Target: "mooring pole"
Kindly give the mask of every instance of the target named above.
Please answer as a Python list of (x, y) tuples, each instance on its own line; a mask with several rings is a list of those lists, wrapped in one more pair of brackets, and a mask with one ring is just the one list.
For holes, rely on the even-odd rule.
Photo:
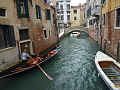
[(116, 60), (118, 63), (119, 57), (119, 45), (120, 41), (118, 41), (117, 48), (117, 53)]
[(101, 41), (100, 50), (102, 50), (102, 35), (101, 37)]

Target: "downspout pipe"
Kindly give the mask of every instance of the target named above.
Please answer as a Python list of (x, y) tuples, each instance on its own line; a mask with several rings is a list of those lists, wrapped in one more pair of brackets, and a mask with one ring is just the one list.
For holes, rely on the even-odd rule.
[(104, 52), (105, 54), (106, 46), (107, 40), (105, 38), (104, 40)]
[(118, 41), (117, 48), (117, 53), (116, 56), (117, 54), (116, 59), (117, 63), (119, 60), (119, 49), (120, 41)]

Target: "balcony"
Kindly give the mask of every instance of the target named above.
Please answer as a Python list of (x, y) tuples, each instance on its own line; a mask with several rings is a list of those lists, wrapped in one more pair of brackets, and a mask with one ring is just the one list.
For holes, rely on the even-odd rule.
[(100, 5), (99, 7), (95, 7), (92, 11), (91, 13), (93, 17), (94, 16), (96, 17), (100, 16), (100, 11), (101, 13)]

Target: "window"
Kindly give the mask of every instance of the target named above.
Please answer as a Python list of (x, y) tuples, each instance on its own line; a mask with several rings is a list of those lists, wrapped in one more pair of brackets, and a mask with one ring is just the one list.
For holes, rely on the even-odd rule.
[(20, 41), (29, 39), (28, 29), (21, 29), (23, 30), (19, 30)]
[(70, 20), (70, 15), (67, 15), (67, 20)]
[(36, 17), (37, 19), (41, 19), (41, 10), (40, 6), (36, 5)]
[(67, 9), (70, 9), (70, 4), (67, 4)]
[(16, 45), (16, 43), (14, 34), (14, 30), (13, 26), (4, 25), (0, 25), (0, 49), (11, 47), (17, 46)]
[(29, 16), (28, 4), (28, 0), (16, 0), (17, 7), (18, 17), (19, 18), (28, 18)]
[(56, 3), (56, 8), (59, 9), (59, 3)]
[(89, 25), (92, 25), (92, 20), (89, 20)]
[(116, 27), (120, 27), (120, 8), (119, 8), (117, 9), (116, 10)]
[(76, 9), (72, 11), (75, 13), (73, 14), (77, 14), (77, 9)]
[(63, 10), (63, 5), (60, 5), (60, 9)]
[(106, 0), (101, 0), (101, 4), (104, 4)]
[(0, 17), (7, 17), (6, 10), (7, 9), (4, 9), (0, 8)]
[(103, 26), (105, 26), (105, 14), (103, 14)]
[(77, 17), (74, 17), (74, 20), (77, 20)]
[(51, 18), (50, 9), (46, 9), (46, 20), (51, 20)]
[(64, 16), (62, 14), (61, 19), (62, 20), (64, 20)]
[(43, 0), (46, 2), (48, 2), (48, 0)]
[(48, 31), (44, 30), (44, 38), (47, 38), (47, 32)]
[(67, 14), (70, 14), (70, 11), (67, 11)]
[(93, 20), (93, 26), (96, 20), (95, 17)]

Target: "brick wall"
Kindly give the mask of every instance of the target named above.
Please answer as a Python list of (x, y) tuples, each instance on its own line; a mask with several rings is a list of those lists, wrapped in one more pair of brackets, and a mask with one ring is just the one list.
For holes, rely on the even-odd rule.
[[(104, 47), (104, 39), (105, 39), (109, 42), (110, 40), (110, 43), (106, 44), (108, 46), (106, 47), (107, 51), (109, 51), (116, 59), (117, 51), (117, 44), (120, 39), (120, 29), (116, 29), (114, 28), (115, 22), (115, 10), (112, 11), (108, 13), (106, 13), (106, 18), (105, 22), (106, 20), (105, 27), (102, 26), (102, 33), (103, 41), (102, 39), (103, 45)], [(120, 57), (119, 58), (119, 63), (120, 61)], [(120, 53), (118, 54), (120, 55)]]
[[(42, 52), (57, 42), (58, 38), (57, 33), (58, 35), (58, 30), (55, 25), (54, 23), (53, 25), (53, 14), (55, 13), (54, 8), (49, 5), (48, 3), (44, 2), (44, 0), (35, 0), (35, 2), (33, 2), (33, 8), (31, 5), (29, 1), (30, 0), (28, 0), (29, 14), (29, 18), (18, 18), (17, 13), (17, 8), (16, 6), (14, 10), (15, 14), (15, 26), (17, 33), (17, 40), (20, 41), (19, 34), (19, 30), (22, 29), (28, 29), (29, 33), (29, 39), (30, 39), (32, 43), (33, 51), (34, 52), (38, 54), (38, 53)], [(41, 8), (41, 13), (42, 19), (36, 19), (36, 10), (35, 5), (39, 5)], [(45, 9), (47, 9), (45, 8), (50, 9), (51, 15), (51, 20), (46, 20), (46, 16)], [(47, 34), (48, 38), (44, 38), (44, 29), (47, 30)], [(51, 36), (49, 36), (49, 32), (51, 29)]]

